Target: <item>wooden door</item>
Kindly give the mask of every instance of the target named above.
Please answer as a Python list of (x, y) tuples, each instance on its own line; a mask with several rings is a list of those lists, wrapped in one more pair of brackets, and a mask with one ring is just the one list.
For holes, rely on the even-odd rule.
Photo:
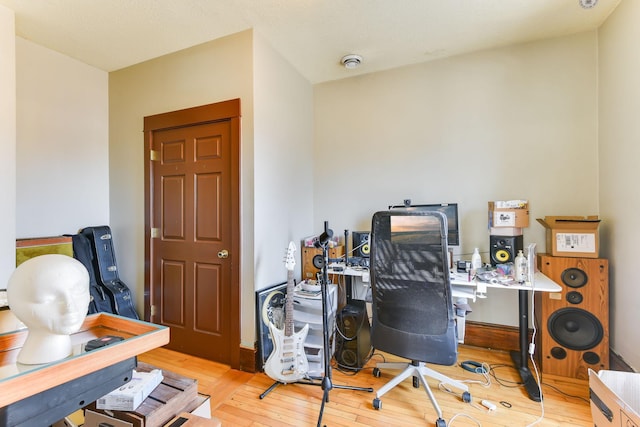
[(162, 114), (145, 118), (147, 182), (145, 304), (145, 319), (170, 327), (171, 339), (168, 348), (230, 365), (235, 368), (240, 366), (239, 193), (239, 100)]

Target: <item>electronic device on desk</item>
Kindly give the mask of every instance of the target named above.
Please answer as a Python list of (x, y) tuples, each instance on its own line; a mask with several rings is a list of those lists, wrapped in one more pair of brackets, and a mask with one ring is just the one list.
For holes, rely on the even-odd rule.
[(107, 335), (102, 337), (90, 340), (85, 345), (85, 351), (89, 351), (109, 345), (121, 341), (125, 338), (118, 336)]
[(347, 261), (346, 262), (347, 266), (356, 267), (360, 267), (369, 268), (369, 258), (367, 257), (349, 257)]
[(395, 205), (389, 206), (389, 210), (396, 209), (403, 209), (411, 211), (435, 211), (444, 213), (447, 218), (447, 229), (448, 227), (447, 242), (448, 246), (459, 246), (459, 227), (458, 204), (456, 203), (424, 204), (412, 205), (410, 199), (407, 199), (403, 205)]

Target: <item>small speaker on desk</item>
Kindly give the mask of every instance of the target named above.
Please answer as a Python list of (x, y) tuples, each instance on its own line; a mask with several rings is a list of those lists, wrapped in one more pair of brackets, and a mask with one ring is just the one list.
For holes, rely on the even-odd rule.
[(523, 235), (515, 236), (508, 236), (490, 235), (490, 255), (491, 265), (503, 264), (505, 263), (514, 262), (516, 256), (519, 250), (523, 250)]
[(370, 244), (369, 239), (370, 233), (367, 231), (353, 231), (352, 234), (352, 239), (353, 257), (368, 258), (370, 253)]
[(338, 313), (336, 321), (337, 325), (335, 358), (340, 368), (345, 369), (362, 369), (367, 362), (372, 349), (370, 337), (370, 326), (365, 302), (361, 300), (353, 300)]

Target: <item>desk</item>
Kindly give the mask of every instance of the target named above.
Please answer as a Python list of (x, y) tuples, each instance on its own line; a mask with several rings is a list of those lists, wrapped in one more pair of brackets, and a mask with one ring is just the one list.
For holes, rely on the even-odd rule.
[[(555, 292), (560, 292), (563, 288), (541, 272), (536, 272), (534, 276), (533, 285), (529, 282), (519, 285), (508, 285), (489, 283), (483, 284), (488, 288), (501, 288), (514, 290), (518, 290), (519, 302), (519, 351), (512, 351), (511, 356), (514, 363), (518, 369), (528, 395), (533, 401), (540, 401), (541, 398), (538, 385), (528, 366), (528, 331), (529, 317), (528, 308), (528, 291)], [(476, 286), (477, 291), (477, 285), (475, 281), (469, 282), (467, 274), (461, 275), (454, 273), (451, 276), (451, 283), (461, 286)]]
[[(528, 301), (528, 291), (549, 292), (558, 292), (562, 290), (561, 286), (539, 271), (534, 274), (533, 286), (529, 283), (505, 285), (498, 283), (479, 283), (474, 280), (470, 280), (467, 273), (450, 272), (450, 277), (452, 288), (452, 297), (460, 299), (467, 298), (475, 302), (476, 298), (486, 298), (485, 290), (489, 288), (498, 288), (518, 291), (519, 305), (519, 351), (511, 351), (511, 357), (520, 375), (528, 395), (533, 401), (541, 401), (538, 385), (528, 366), (528, 328), (529, 324)], [(369, 271), (364, 271), (360, 268), (346, 267), (342, 264), (332, 264), (327, 268), (333, 274), (342, 274), (346, 276), (361, 276), (366, 278), (368, 283)]]
[[(333, 263), (328, 266), (327, 270), (328, 274), (341, 275), (347, 279), (346, 287), (347, 299), (348, 303), (353, 297), (352, 288), (351, 290), (352, 284), (350, 280), (353, 277), (360, 277), (363, 283), (369, 283), (369, 269), (364, 267), (359, 267), (347, 266), (343, 263)], [(474, 281), (468, 282), (468, 274), (451, 273), (452, 295), (455, 298), (461, 298), (470, 299), (475, 302), (477, 296), (475, 290), (476, 285)]]

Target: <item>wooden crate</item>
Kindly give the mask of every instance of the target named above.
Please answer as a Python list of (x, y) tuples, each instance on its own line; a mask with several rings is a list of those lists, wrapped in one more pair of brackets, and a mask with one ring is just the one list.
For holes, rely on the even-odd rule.
[[(201, 402), (197, 391), (198, 385), (196, 379), (187, 378), (166, 370), (162, 370), (163, 378), (162, 382), (142, 403), (135, 411), (97, 410), (95, 402), (86, 408), (97, 413), (111, 416), (116, 419), (130, 423), (135, 427), (155, 427), (164, 425), (177, 415), (183, 412), (192, 412)], [(145, 363), (139, 362), (136, 371), (147, 372), (158, 368)]]

